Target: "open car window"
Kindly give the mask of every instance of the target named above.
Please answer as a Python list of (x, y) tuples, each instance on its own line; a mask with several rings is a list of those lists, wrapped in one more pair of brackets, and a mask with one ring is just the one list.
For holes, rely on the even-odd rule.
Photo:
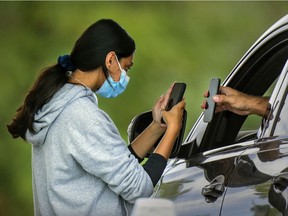
[[(261, 116), (255, 115), (248, 115), (241, 128), (239, 134), (242, 131), (244, 134), (246, 130), (248, 133), (249, 131), (253, 132), (251, 131), (257, 132), (258, 128), (259, 130), (259, 125), (262, 123), (263, 119)], [(275, 87), (276, 83), (278, 79), (277, 78), (265, 93), (263, 96), (268, 97), (270, 98)]]
[[(260, 96), (271, 93), (278, 78), (288, 58), (288, 28), (287, 24), (282, 26), (255, 43), (252, 47), (244, 56), (229, 75), (223, 83), (224, 86), (228, 86), (248, 94)], [(217, 113), (211, 123), (207, 124), (203, 122), (203, 116), (198, 119), (198, 121), (192, 129), (186, 140), (186, 143), (193, 143), (193, 152), (197, 153), (225, 146), (231, 145), (242, 139), (253, 139), (257, 135), (256, 131), (261, 125), (261, 117), (245, 116), (240, 116), (226, 110), (225, 112)], [(249, 126), (249, 122), (251, 118), (257, 118), (256, 122)]]

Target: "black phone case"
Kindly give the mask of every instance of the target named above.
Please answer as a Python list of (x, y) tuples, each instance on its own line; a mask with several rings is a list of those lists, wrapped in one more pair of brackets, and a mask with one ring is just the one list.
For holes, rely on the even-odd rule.
[(207, 98), (207, 106), (204, 112), (204, 122), (209, 123), (212, 121), (215, 111), (216, 104), (215, 103), (212, 98), (214, 95), (218, 94), (219, 90), (220, 82), (220, 78), (213, 78), (210, 80), (209, 91), (209, 96)]
[[(174, 106), (182, 100), (186, 89), (186, 84), (184, 83), (178, 83), (176, 82), (173, 87), (171, 94), (169, 98), (166, 106), (165, 109), (167, 111), (171, 110), (173, 106)], [(162, 117), (161, 122), (165, 124), (165, 122), (163, 118)]]
[(169, 97), (167, 105), (165, 109), (167, 111), (171, 110), (173, 106), (174, 106), (182, 100), (183, 98), (184, 93), (186, 89), (186, 84), (184, 83), (175, 83), (172, 90), (170, 97)]

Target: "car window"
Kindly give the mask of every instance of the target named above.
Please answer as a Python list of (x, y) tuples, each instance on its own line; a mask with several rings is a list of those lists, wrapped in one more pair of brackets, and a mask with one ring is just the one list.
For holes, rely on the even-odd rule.
[[(254, 131), (258, 130), (263, 120), (263, 118), (257, 115), (249, 115), (243, 124), (240, 130), (241, 131)], [(268, 97), (270, 97), (271, 96), (275, 86), (278, 79), (277, 78), (265, 93), (263, 96)]]
[[(280, 34), (271, 34), (271, 37), (266, 38), (251, 49), (244, 56), (228, 76), (224, 82), (224, 86), (228, 86), (248, 94), (262, 96), (271, 93), (274, 88), (274, 84), (281, 72), (288, 58), (288, 25)], [(187, 140), (185, 141), (194, 142), (196, 147), (194, 147), (193, 152), (197, 153), (229, 145), (242, 141), (242, 136), (252, 139), (257, 135), (257, 129), (260, 128), (262, 117), (252, 116), (240, 116), (227, 111), (216, 114), (211, 123), (207, 125), (201, 121), (198, 122), (198, 127), (192, 128)], [(246, 135), (244, 130), (252, 130), (247, 133)]]

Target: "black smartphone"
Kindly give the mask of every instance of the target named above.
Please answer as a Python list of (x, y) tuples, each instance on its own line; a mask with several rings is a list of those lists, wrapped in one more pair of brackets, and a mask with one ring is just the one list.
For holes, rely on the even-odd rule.
[(220, 78), (212, 78), (210, 81), (209, 90), (207, 99), (206, 104), (206, 108), (204, 112), (204, 122), (209, 123), (212, 121), (215, 111), (216, 104), (215, 103), (212, 98), (214, 95), (218, 94), (219, 90), (220, 82), (221, 81)]
[(186, 89), (186, 84), (184, 83), (176, 82), (173, 87), (172, 90), (172, 91), (168, 100), (168, 102), (165, 109), (167, 111), (171, 110), (173, 106), (174, 106), (182, 100), (183, 98), (184, 93)]
[[(184, 83), (176, 82), (174, 85), (166, 106), (165, 109), (167, 111), (171, 110), (173, 106), (174, 106), (182, 100), (186, 89), (186, 84)], [(164, 123), (165, 123), (164, 119), (162, 117), (161, 122)]]

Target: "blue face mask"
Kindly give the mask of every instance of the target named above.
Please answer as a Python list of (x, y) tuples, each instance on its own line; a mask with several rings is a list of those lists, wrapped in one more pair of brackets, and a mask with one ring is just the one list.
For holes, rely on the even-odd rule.
[(114, 81), (110, 75), (108, 77), (102, 85), (95, 93), (98, 94), (103, 97), (108, 98), (112, 98), (116, 97), (125, 91), (126, 88), (129, 82), (130, 78), (127, 74), (125, 70), (123, 69), (122, 68), (117, 58), (116, 56), (116, 58), (117, 62), (121, 71), (120, 80), (118, 81)]

